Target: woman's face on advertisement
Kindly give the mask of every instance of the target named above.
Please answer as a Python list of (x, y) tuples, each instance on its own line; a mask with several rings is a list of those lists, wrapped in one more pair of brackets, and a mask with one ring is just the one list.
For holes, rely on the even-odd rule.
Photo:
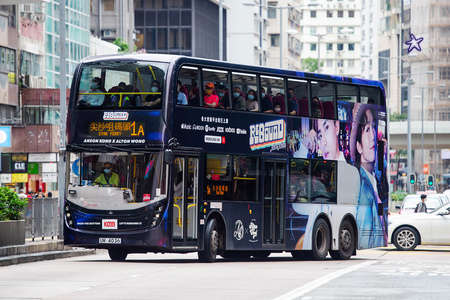
[(372, 113), (370, 109), (365, 111), (366, 119), (366, 123), (363, 129), (361, 139), (361, 144), (358, 145), (358, 150), (361, 155), (361, 162), (373, 162), (375, 159), (375, 134), (374, 121)]

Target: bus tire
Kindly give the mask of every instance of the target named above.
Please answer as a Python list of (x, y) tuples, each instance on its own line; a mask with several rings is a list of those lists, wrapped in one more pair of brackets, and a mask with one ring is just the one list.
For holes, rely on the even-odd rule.
[(210, 263), (215, 262), (219, 246), (219, 234), (218, 225), (216, 219), (213, 218), (208, 221), (205, 232), (204, 241), (204, 249), (198, 252), (198, 257), (201, 262), (205, 262)]
[(125, 261), (126, 258), (128, 254), (125, 250), (121, 249), (110, 248), (112, 249), (108, 249), (108, 252), (109, 256), (112, 261)]
[(326, 257), (330, 248), (330, 230), (327, 223), (324, 219), (318, 219), (315, 223), (313, 228), (312, 245), (312, 250), (311, 255), (314, 260), (324, 260)]
[(331, 257), (335, 260), (349, 260), (352, 255), (354, 251), (355, 247), (355, 238), (354, 231), (353, 227), (351, 223), (347, 218), (341, 224), (339, 232), (339, 249), (330, 251)]

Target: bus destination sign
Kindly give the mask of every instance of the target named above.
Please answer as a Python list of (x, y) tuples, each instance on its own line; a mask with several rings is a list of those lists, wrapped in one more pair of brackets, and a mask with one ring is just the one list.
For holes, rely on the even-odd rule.
[(125, 138), (123, 137), (133, 138), (144, 137), (145, 127), (144, 122), (129, 121), (123, 122), (117, 122), (111, 121), (109, 122), (90, 122), (88, 130), (88, 136), (93, 137), (110, 137)]

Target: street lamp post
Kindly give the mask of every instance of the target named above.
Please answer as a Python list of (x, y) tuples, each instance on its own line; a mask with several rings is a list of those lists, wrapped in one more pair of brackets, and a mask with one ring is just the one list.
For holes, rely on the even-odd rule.
[[(435, 177), (436, 182), (437, 180), (437, 175), (436, 156), (436, 97), (433, 97), (433, 110), (434, 128), (434, 153), (433, 157), (434, 157), (433, 169)], [(441, 88), (446, 87), (446, 85), (444, 84), (439, 84), (438, 87)]]

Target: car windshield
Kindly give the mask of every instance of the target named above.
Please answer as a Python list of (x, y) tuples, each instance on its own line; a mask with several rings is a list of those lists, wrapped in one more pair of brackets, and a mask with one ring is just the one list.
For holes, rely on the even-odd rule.
[(145, 206), (149, 203), (155, 202), (166, 198), (166, 173), (161, 153), (130, 153), (132, 154), (118, 152), (112, 153), (99, 153), (85, 152), (83, 153), (71, 153), (70, 158), (71, 171), (69, 177), (66, 196), (68, 200), (80, 205), (101, 209), (107, 207), (112, 209), (111, 204), (116, 209), (129, 209), (131, 205)]
[[(404, 201), (403, 205), (403, 209), (415, 209), (417, 205), (421, 200), (420, 201), (420, 196), (414, 196), (410, 197), (407, 197)], [(428, 196), (426, 202), (427, 210), (431, 210), (441, 206), (441, 204), (438, 198)]]

